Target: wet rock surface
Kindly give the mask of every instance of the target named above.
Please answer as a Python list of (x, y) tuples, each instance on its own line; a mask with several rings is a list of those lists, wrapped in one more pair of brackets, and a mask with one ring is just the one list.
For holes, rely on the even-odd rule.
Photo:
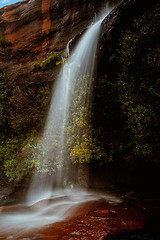
[(24, 232), (23, 229), (20, 233), (16, 232), (11, 232), (6, 235), (3, 235), (3, 230), (1, 230), (0, 235), (0, 239), (13, 239), (22, 240), (26, 239), (30, 240), (35, 239), (44, 240), (51, 239), (60, 240), (58, 239), (75, 240), (89, 240), (93, 239), (97, 240), (111, 240), (115, 239), (120, 240), (141, 239), (152, 240), (156, 240), (160, 239), (159, 220), (158, 215), (160, 211), (159, 203), (149, 203), (131, 200), (124, 198), (122, 203), (115, 205), (108, 204), (104, 199), (98, 201), (94, 201), (82, 204), (75, 210), (69, 218), (64, 221), (49, 225), (42, 229), (37, 230), (33, 230), (29, 232)]

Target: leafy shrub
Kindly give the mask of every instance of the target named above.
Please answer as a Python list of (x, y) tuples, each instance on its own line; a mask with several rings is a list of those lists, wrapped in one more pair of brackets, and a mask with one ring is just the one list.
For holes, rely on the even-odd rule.
[(32, 165), (28, 158), (22, 150), (32, 136), (36, 134), (40, 131), (45, 114), (44, 113), (48, 103), (48, 98), (50, 93), (49, 86), (46, 84), (28, 89), (23, 89), (21, 85), (15, 84), (12, 88), (8, 86), (6, 80), (5, 74), (1, 69), (0, 76), (0, 126), (1, 130), (0, 141), (0, 163), (3, 168), (6, 175), (10, 181), (14, 181), (16, 182), (20, 181), (32, 166)]
[(121, 105), (122, 114), (125, 119), (133, 150), (137, 155), (146, 158), (151, 156), (155, 158), (159, 155), (160, 127), (160, 86), (160, 45), (159, 41), (160, 37), (160, 5), (157, 5), (153, 11), (147, 12), (140, 18), (135, 19), (131, 29), (124, 31), (118, 52), (119, 56), (119, 62), (121, 66), (121, 71), (118, 76), (118, 85), (119, 101)]
[(33, 72), (38, 71), (44, 71), (48, 69), (63, 63), (64, 59), (63, 59), (61, 54), (57, 54), (56, 52), (49, 52), (45, 54), (45, 58), (42, 62), (38, 63), (39, 62), (34, 63), (31, 67), (31, 71)]
[[(89, 93), (93, 90), (90, 85), (94, 85), (94, 79), (92, 79), (88, 76), (83, 76), (78, 79), (73, 95), (72, 108), (70, 111), (70, 115), (67, 130), (67, 139), (66, 143), (69, 150), (69, 157), (73, 163), (79, 162), (79, 163), (95, 161), (99, 161), (100, 163), (108, 158), (107, 152), (105, 150), (102, 146), (101, 142), (98, 141), (97, 136), (94, 132), (96, 132), (92, 124), (92, 119), (93, 115), (92, 110), (92, 98)], [(86, 102), (88, 98), (91, 98), (88, 103)]]

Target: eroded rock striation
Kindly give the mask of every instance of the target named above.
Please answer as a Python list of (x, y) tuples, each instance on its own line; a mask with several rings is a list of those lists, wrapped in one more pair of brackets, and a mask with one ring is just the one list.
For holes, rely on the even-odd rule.
[[(11, 44), (10, 51), (2, 53), (8, 55), (2, 58), (0, 54), (0, 60), (10, 77), (15, 78), (23, 77), (24, 81), (32, 79), (31, 82), (33, 82), (33, 75), (29, 77), (30, 68), (33, 63), (37, 61), (42, 61), (47, 47), (51, 51), (64, 52), (67, 43), (72, 39), (77, 39), (93, 20), (96, 14), (107, 4), (119, 3), (105, 19), (102, 24), (101, 39), (100, 37), (99, 50), (100, 55), (99, 66), (101, 66), (100, 72), (107, 68), (104, 64), (106, 58), (116, 46), (117, 40), (121, 34), (122, 30), (126, 28), (130, 23), (134, 16), (138, 15), (147, 9), (151, 9), (158, 0), (149, 1), (147, 2), (143, 0), (115, 0), (68, 0), (24, 0), (15, 4), (1, 8), (0, 11), (0, 36), (3, 36), (12, 43)], [(44, 74), (39, 73), (38, 77), (41, 82), (43, 74), (43, 81), (50, 79)], [(10, 57), (8, 62), (8, 56), (13, 55), (14, 50), (14, 62)]]
[(0, 29), (2, 33), (7, 39), (11, 41), (14, 47), (21, 46), (19, 45), (28, 46), (31, 44), (38, 49), (43, 49), (46, 43), (50, 44), (52, 49), (57, 50), (64, 50), (66, 45), (69, 40), (84, 29), (92, 20), (96, 11), (97, 13), (107, 1), (86, 0), (79, 1), (77, 0), (69, 0), (65, 1), (59, 0), (25, 0), (9, 6), (3, 7), (0, 11)]
[(12, 78), (12, 81), (20, 81), (27, 85), (37, 82), (54, 81), (56, 74), (56, 70), (46, 74), (41, 72), (34, 74), (30, 74), (31, 66), (36, 62), (40, 62), (44, 59), (44, 55), (46, 50), (63, 53), (68, 42), (77, 35), (87, 28), (94, 18), (96, 13), (100, 11), (106, 4), (113, 4), (114, 0), (61, 0), (24, 0), (15, 4), (4, 7), (0, 9), (0, 35), (10, 42), (11, 46), (2, 50), (0, 56), (0, 62), (2, 63), (2, 67), (6, 70), (8, 78)]

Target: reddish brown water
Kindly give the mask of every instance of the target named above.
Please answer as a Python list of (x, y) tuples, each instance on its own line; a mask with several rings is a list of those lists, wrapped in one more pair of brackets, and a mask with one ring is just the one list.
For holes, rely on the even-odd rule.
[[(144, 233), (144, 226), (147, 219), (150, 213), (150, 208), (147, 204), (135, 201), (127, 200), (124, 201), (115, 205), (110, 204), (104, 199), (102, 199), (80, 204), (72, 213), (70, 217), (63, 221), (48, 225), (40, 229), (36, 229), (28, 231), (21, 229), (21, 231), (13, 231), (4, 233), (2, 228), (0, 234), (0, 239), (35, 240), (46, 240), (50, 239), (55, 240), (62, 240), (60, 239), (69, 240), (92, 240), (113, 239), (121, 240), (137, 239), (138, 235), (139, 237), (138, 239), (147, 239), (149, 240), (160, 239), (152, 237), (150, 233)], [(128, 232), (132, 233), (132, 238), (124, 238), (122, 237), (114, 238), (115, 234), (119, 233)], [(8, 211), (8, 207), (6, 207), (6, 211)], [(142, 232), (136, 232), (142, 230)], [(5, 211), (5, 208), (2, 209)]]

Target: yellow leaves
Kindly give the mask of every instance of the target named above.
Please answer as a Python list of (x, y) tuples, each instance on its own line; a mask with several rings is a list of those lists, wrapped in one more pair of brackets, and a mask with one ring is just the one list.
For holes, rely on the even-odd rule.
[(91, 160), (91, 156), (93, 152), (93, 151), (90, 147), (86, 142), (81, 142), (83, 143), (80, 143), (77, 145), (72, 149), (71, 148), (71, 152), (70, 155), (74, 163), (77, 162), (89, 162), (90, 158)]
[(86, 124), (84, 120), (84, 119), (77, 118), (75, 121), (75, 123), (78, 127), (83, 128)]
[(153, 49), (149, 49), (149, 53), (146, 58), (147, 58), (146, 61), (148, 64), (152, 66), (157, 68), (157, 70), (160, 69), (160, 46), (158, 43)]
[(45, 59), (41, 62), (35, 62), (31, 67), (31, 71), (33, 72), (40, 71), (44, 71), (54, 66), (56, 66), (63, 63), (65, 60), (66, 59), (62, 58), (62, 54), (61, 54), (54, 52), (49, 52), (45, 55)]
[(84, 138), (80, 141), (82, 142), (77, 142), (77, 143), (70, 151), (70, 156), (73, 163), (75, 163), (80, 162), (80, 163), (94, 161), (92, 160), (97, 160), (102, 161), (102, 159), (109, 160), (107, 154), (101, 146), (101, 144), (97, 142), (95, 138), (94, 139), (92, 135), (89, 135), (87, 138), (84, 134)]
[(85, 134), (84, 137), (81, 142), (78, 141), (76, 145), (71, 149), (70, 156), (72, 160), (74, 163), (77, 162), (89, 162), (92, 157), (92, 154), (95, 152), (94, 147), (92, 136), (89, 136), (89, 138), (85, 137)]

